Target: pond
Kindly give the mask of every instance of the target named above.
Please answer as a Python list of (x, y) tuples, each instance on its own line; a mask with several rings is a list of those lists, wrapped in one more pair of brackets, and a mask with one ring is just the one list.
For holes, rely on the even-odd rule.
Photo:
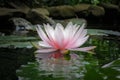
[[(59, 58), (55, 59), (55, 57), (53, 58), (49, 58), (41, 59), (39, 56), (45, 57), (49, 55), (48, 54), (42, 55), (44, 54), (35, 54), (36, 48), (34, 48), (32, 44), (36, 44), (36, 43), (39, 39), (35, 37), (11, 36), (6, 36), (0, 37), (0, 53), (1, 51), (0, 58), (0, 65), (1, 63), (0, 70), (0, 80), (120, 80), (120, 39), (118, 34), (117, 36), (113, 33), (117, 33), (115, 32), (108, 31), (109, 32), (109, 35), (103, 32), (108, 32), (106, 31), (96, 30), (93, 31), (89, 30), (88, 29), (88, 33), (92, 35), (90, 36), (89, 40), (82, 46), (92, 45), (97, 46), (94, 50), (94, 54), (90, 54), (85, 52), (70, 52), (73, 54), (69, 55), (65, 55), (63, 60), (63, 56), (62, 56)], [(56, 53), (49, 53), (52, 55), (56, 55)], [(92, 33), (92, 32), (96, 32), (97, 33)], [(100, 32), (98, 35), (98, 31)]]

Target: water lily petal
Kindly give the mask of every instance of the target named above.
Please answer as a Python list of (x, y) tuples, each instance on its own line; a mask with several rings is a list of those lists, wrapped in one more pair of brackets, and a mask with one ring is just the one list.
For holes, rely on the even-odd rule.
[(64, 33), (66, 39), (69, 38), (69, 34), (73, 24), (71, 23), (73, 22), (69, 22), (65, 28)]
[(63, 26), (62, 25), (58, 23), (56, 26), (55, 30), (55, 34), (53, 35), (55, 35), (56, 43), (55, 45), (59, 48), (63, 48), (64, 35), (63, 32)]
[(80, 36), (82, 32), (83, 31), (85, 26), (84, 25), (86, 24), (84, 24), (79, 28), (78, 32), (77, 30), (72, 40), (67, 46), (67, 49), (69, 46), (69, 49), (71, 45), (71, 47), (77, 42), (75, 41), (79, 41), (77, 40), (81, 38)]
[(49, 48), (53, 47), (52, 46), (42, 41), (39, 41), (38, 45), (39, 43), (39, 46)]
[(78, 47), (82, 45), (88, 40), (89, 36), (87, 36), (83, 38), (80, 38), (74, 43), (72, 48), (74, 48)]
[(80, 38), (82, 38), (86, 36), (87, 34), (87, 29), (84, 29), (81, 33), (79, 37)]
[(40, 49), (35, 52), (36, 53), (45, 53), (57, 51), (57, 49), (50, 48), (48, 49)]
[(67, 46), (67, 49), (74, 48), (78, 47), (82, 45), (86, 42), (89, 37), (90, 36), (87, 36), (83, 38), (79, 38), (76, 42), (69, 44), (69, 46)]
[(89, 50), (91, 50), (97, 47), (95, 46), (89, 46), (89, 47), (77, 48), (73, 49), (69, 49), (69, 50), (74, 51), (80, 51), (85, 52), (89, 52)]
[(65, 47), (67, 44), (68, 44), (72, 36), (71, 37), (73, 30), (73, 26), (72, 22), (69, 22), (66, 27), (64, 31), (64, 41), (63, 42)]
[(80, 25), (75, 24), (72, 29), (71, 38), (72, 40), (74, 38), (75, 34), (78, 30), (80, 26)]
[(79, 29), (74, 36), (74, 40), (77, 40), (81, 35), (84, 31), (85, 25), (86, 24), (82, 24), (82, 25)]
[(47, 35), (50, 40), (50, 43), (53, 48), (56, 48), (56, 44), (55, 46), (56, 43), (55, 36), (54, 33), (55, 35), (55, 29), (54, 31), (53, 27), (48, 24), (46, 26), (44, 23), (44, 27)]
[(65, 30), (68, 30), (70, 26), (73, 26), (73, 23), (71, 22), (70, 21), (67, 25)]
[[(65, 36), (64, 43), (65, 48), (68, 48), (66, 47), (70, 45), (69, 44), (73, 41), (75, 34), (78, 30), (78, 28), (81, 26), (76, 24), (74, 26), (73, 24), (70, 28), (69, 26), (69, 31), (65, 30), (68, 32), (65, 32)], [(67, 34), (67, 35), (66, 36), (66, 34)]]
[(49, 44), (50, 44), (50, 41), (47, 36), (39, 25), (38, 24), (36, 29), (41, 39), (45, 42)]
[(71, 48), (73, 48), (78, 47), (82, 45), (86, 42), (89, 37), (90, 36), (86, 36), (87, 32), (87, 30), (83, 30), (79, 36), (77, 40), (76, 38), (76, 42), (75, 40), (74, 45), (73, 43)]
[(53, 41), (55, 39), (54, 36), (54, 31), (53, 27), (51, 27), (48, 23), (47, 25), (45, 24), (44, 23), (44, 27), (47, 34), (50, 40)]

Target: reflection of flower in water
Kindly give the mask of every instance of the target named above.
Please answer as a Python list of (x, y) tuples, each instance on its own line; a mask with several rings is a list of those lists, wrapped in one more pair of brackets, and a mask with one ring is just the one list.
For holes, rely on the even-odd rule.
[[(39, 70), (43, 70), (46, 71), (46, 75), (49, 74), (53, 74), (53, 76), (61, 76), (65, 77), (65, 76), (74, 80), (74, 78), (78, 77), (80, 78), (83, 72), (78, 70), (84, 69), (82, 62), (81, 57), (76, 54), (71, 53), (70, 51), (79, 51), (88, 52), (92, 49), (96, 47), (94, 46), (79, 48), (78, 47), (82, 46), (87, 40), (89, 36), (87, 35), (87, 31), (85, 28), (84, 30), (85, 24), (82, 24), (81, 28), (80, 25), (73, 25), (73, 23), (71, 22), (69, 22), (65, 29), (60, 23), (57, 23), (55, 29), (51, 26), (49, 24), (45, 25), (44, 23), (44, 29), (43, 29), (38, 25), (37, 29), (36, 27), (38, 33), (40, 37), (43, 41), (41, 41), (39, 42), (39, 46), (42, 46), (38, 49), (40, 50), (35, 51), (39, 54), (36, 54), (37, 59), (39, 63)], [(69, 54), (70, 53), (72, 54)]]
[(63, 53), (67, 53), (65, 52), (69, 50), (74, 51), (80, 51), (87, 52), (92, 49), (96, 47), (94, 46), (79, 48), (78, 47), (82, 46), (87, 40), (89, 36), (87, 35), (87, 31), (85, 28), (84, 30), (85, 24), (82, 24), (81, 28), (80, 25), (75, 24), (74, 26), (72, 22), (69, 22), (67, 26), (66, 27), (65, 29), (60, 23), (57, 23), (55, 29), (51, 26), (49, 24), (45, 25), (44, 23), (44, 30), (38, 25), (37, 29), (36, 27), (38, 33), (40, 37), (43, 41), (41, 41), (40, 40), (39, 45), (43, 47), (38, 50), (35, 52), (42, 53), (51, 52), (59, 50), (60, 51)]
[(36, 57), (39, 64), (39, 70), (43, 71), (42, 70), (46, 71), (47, 72), (43, 74), (46, 75), (51, 75), (52, 73), (53, 77), (65, 77), (73, 79), (74, 78), (79, 77), (79, 78), (83, 77), (83, 72), (78, 70), (80, 70), (80, 66), (83, 71), (84, 67), (82, 66), (84, 66), (82, 62), (79, 62), (83, 60), (81, 59), (84, 59), (76, 54), (72, 54), (74, 53), (69, 54), (71, 58), (70, 60), (66, 60), (64, 56), (66, 54), (63, 54), (59, 51), (57, 51), (53, 53), (43, 53), (45, 54), (40, 53), (36, 54)]

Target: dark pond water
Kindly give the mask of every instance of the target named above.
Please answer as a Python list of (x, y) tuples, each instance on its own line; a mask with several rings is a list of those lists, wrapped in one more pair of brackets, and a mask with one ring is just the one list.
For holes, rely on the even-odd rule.
[[(39, 40), (38, 39), (33, 37), (25, 38), (25, 37), (21, 39), (21, 37), (11, 37), (8, 39), (4, 37), (1, 38), (0, 47), (1, 45), (0, 52), (0, 80), (44, 80), (120, 80), (120, 38), (116, 36), (106, 36), (101, 35), (97, 36), (91, 36), (87, 42), (87, 43), (82, 46), (84, 46), (93, 45), (98, 47), (94, 49), (95, 54), (91, 54), (80, 52), (75, 52), (79, 57), (78, 59), (62, 60), (61, 62), (61, 59), (57, 60), (57, 64), (51, 59), (41, 61), (43, 60), (41, 60), (37, 62), (35, 56), (34, 52), (36, 49), (32, 47), (31, 42), (37, 43), (35, 42)], [(53, 64), (48, 63), (49, 61)], [(11, 38), (13, 39), (11, 40), (10, 38)], [(64, 64), (65, 62), (65, 66)]]

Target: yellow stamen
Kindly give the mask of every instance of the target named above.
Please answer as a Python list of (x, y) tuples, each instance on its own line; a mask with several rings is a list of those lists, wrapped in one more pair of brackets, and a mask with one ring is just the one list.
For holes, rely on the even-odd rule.
[(69, 50), (62, 50), (61, 53), (65, 54), (69, 54)]

